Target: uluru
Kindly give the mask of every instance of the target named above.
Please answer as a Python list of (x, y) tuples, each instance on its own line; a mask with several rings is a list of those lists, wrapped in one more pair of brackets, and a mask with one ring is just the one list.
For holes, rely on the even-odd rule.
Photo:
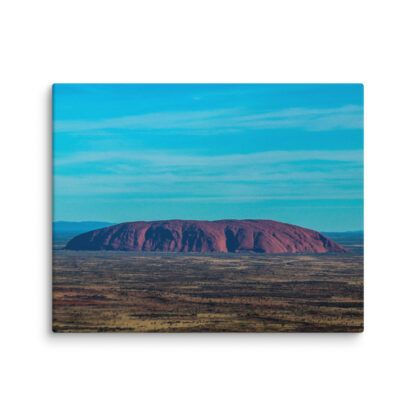
[(146, 221), (128, 222), (110, 226), (80, 234), (69, 241), (65, 248), (71, 250), (111, 250), (149, 252), (237, 253), (295, 253), (306, 252), (310, 253), (347, 252), (343, 247), (316, 231), (293, 225), (270, 220), (251, 220), (221, 220), (213, 221), (179, 220)]

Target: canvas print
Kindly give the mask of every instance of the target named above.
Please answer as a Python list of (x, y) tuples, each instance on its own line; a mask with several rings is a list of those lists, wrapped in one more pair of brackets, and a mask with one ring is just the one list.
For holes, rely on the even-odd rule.
[(52, 327), (54, 332), (361, 332), (363, 328), (363, 86), (359, 84), (54, 84), (53, 89), (53, 306)]

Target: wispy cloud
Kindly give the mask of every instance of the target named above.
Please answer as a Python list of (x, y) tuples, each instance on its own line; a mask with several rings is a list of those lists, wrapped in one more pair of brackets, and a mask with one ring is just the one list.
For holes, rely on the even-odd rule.
[(221, 109), (217, 110), (175, 112), (174, 111), (153, 113), (97, 120), (76, 120), (60, 121), (58, 120), (54, 122), (54, 131), (59, 132), (71, 132), (91, 130), (114, 129), (142, 129), (146, 130), (153, 129), (157, 130), (166, 129), (182, 129), (192, 125), (205, 126), (207, 122), (214, 120), (221, 120), (222, 117), (229, 116), (236, 113), (236, 109)]
[(54, 122), (54, 132), (70, 132), (74, 133), (84, 131), (119, 129), (146, 131), (156, 131), (170, 130), (206, 134), (207, 131), (214, 133), (221, 132), (234, 132), (242, 130), (297, 128), (312, 131), (319, 131), (339, 129), (362, 129), (363, 121), (362, 106), (344, 106), (337, 108), (318, 109), (302, 108), (292, 108), (271, 112), (256, 113), (248, 112), (241, 108), (222, 109), (202, 111), (162, 112), (96, 120), (58, 120)]
[(260, 165), (313, 160), (355, 162), (362, 162), (363, 155), (361, 150), (312, 150), (310, 151), (277, 151), (259, 152), (244, 154), (234, 154), (210, 156), (192, 155), (172, 152), (170, 153), (150, 151), (121, 152), (105, 151), (95, 151), (77, 152), (67, 156), (60, 157), (57, 155), (54, 162), (55, 166), (71, 165), (104, 162), (123, 162), (157, 165), (165, 167), (170, 167), (179, 166), (183, 167), (202, 166), (217, 166)]
[[(362, 174), (362, 152), (358, 150), (343, 151), (335, 150), (332, 151), (276, 151), (209, 156), (144, 151), (140, 152), (81, 152), (55, 160), (55, 188), (58, 195), (133, 195), (137, 198), (154, 199), (174, 198), (185, 201), (189, 198), (194, 202), (218, 198), (222, 201), (231, 200), (251, 200), (289, 198), (316, 198), (317, 195), (329, 198), (341, 197), (360, 198)], [(80, 173), (79, 166), (94, 163), (94, 174)], [(70, 174), (65, 174), (68, 168)]]
[(362, 197), (359, 185), (361, 180), (359, 176), (354, 179), (342, 177), (340, 173), (331, 178), (324, 174), (314, 174), (309, 179), (295, 174), (291, 176), (280, 175), (279, 179), (263, 177), (248, 178), (243, 175), (230, 178), (218, 176), (210, 180), (202, 176), (184, 178), (179, 176), (149, 175), (130, 177), (110, 177), (106, 175), (82, 175), (75, 177), (56, 175), (54, 181), (56, 195), (76, 195), (80, 196), (105, 195), (116, 195), (121, 196), (125, 199), (196, 201), (211, 200), (254, 200), (328, 198), (358, 198)]

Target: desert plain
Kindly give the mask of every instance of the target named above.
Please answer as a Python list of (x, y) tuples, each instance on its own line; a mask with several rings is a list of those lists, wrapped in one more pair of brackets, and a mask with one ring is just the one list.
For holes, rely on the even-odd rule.
[(63, 249), (73, 235), (54, 235), (53, 266), (53, 331), (58, 332), (361, 332), (363, 328), (363, 237), (361, 233), (335, 233), (328, 236), (348, 250), (347, 253), (246, 254), (234, 253), (184, 253), (101, 251), (74, 251)]

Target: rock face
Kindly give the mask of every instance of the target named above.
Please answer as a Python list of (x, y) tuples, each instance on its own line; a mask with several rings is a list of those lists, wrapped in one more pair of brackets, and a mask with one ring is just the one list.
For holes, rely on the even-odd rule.
[(68, 242), (65, 249), (76, 250), (108, 250), (172, 252), (189, 252), (210, 253), (214, 252), (253, 253), (289, 253), (304, 252), (323, 253), (331, 251), (340, 252), (347, 251), (342, 247), (318, 232), (297, 226), (269, 220), (230, 220), (208, 221), (180, 220), (167, 220), (148, 222), (143, 221), (123, 223), (92, 231), (78, 235)]

